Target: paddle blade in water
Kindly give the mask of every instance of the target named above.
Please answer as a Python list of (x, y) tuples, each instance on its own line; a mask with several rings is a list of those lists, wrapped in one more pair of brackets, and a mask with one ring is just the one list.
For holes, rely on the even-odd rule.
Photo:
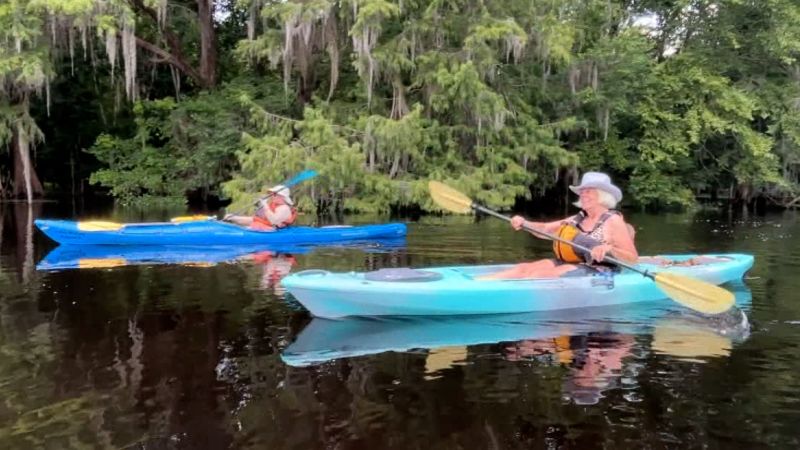
[(443, 209), (456, 213), (467, 214), (471, 212), (472, 200), (460, 192), (440, 182), (434, 181), (429, 181), (429, 189), (431, 196), (435, 203)]
[(684, 306), (705, 314), (719, 314), (728, 310), (735, 302), (734, 295), (730, 291), (701, 280), (673, 273), (656, 273), (654, 279), (658, 286), (671, 298)]

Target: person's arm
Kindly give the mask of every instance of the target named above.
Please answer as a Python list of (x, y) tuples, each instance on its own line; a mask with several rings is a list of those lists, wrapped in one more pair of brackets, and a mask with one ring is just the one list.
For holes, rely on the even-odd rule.
[(227, 214), (223, 219), (223, 221), (230, 222), (237, 225), (247, 227), (251, 225), (254, 219), (250, 216), (244, 216), (231, 214)]
[(608, 219), (604, 231), (607, 244), (600, 245), (592, 249), (592, 256), (595, 261), (602, 261), (608, 255), (612, 256), (626, 263), (635, 264), (638, 262), (638, 252), (625, 222), (620, 216), (615, 215)]
[(523, 229), (523, 225), (526, 230), (538, 238), (547, 239), (546, 237), (538, 234), (534, 231), (531, 231), (531, 229), (540, 231), (546, 233), (553, 234), (557, 232), (559, 228), (567, 219), (563, 219), (550, 222), (535, 222), (526, 220), (520, 216), (513, 216), (511, 223), (512, 227), (516, 230)]

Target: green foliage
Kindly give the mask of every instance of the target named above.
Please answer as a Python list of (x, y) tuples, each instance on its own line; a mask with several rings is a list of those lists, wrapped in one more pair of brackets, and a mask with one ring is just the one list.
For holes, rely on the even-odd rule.
[(242, 98), (243, 102), (249, 103), (255, 121), (262, 135), (257, 137), (245, 132), (243, 139), (246, 149), (238, 154), (242, 168), (235, 178), (224, 185), (224, 190), (233, 200), (232, 208), (237, 209), (252, 204), (254, 198), (271, 186), (290, 177), (304, 168), (314, 168), (321, 174), (314, 182), (311, 198), (305, 196), (299, 197), (298, 207), (302, 209), (313, 209), (315, 200), (333, 203), (337, 208), (344, 200), (343, 194), (354, 190), (362, 180), (364, 169), (358, 143), (351, 144), (337, 133), (332, 123), (318, 110), (311, 108), (306, 109), (303, 121), (293, 122), (271, 116), (247, 98)]
[[(487, 9), (467, 2), (461, 5), (443, 3), (405, 4), (402, 9), (383, 1), (357, 1), (349, 8), (335, 11), (339, 20), (353, 20), (348, 34), (353, 38), (354, 77), (343, 71), (338, 92), (330, 102), (311, 101), (301, 120), (277, 120), (265, 108), (251, 107), (251, 118), (261, 124), (257, 135), (245, 134), (246, 151), (239, 154), (242, 171), (224, 188), (241, 206), (249, 202), (258, 190), (308, 165), (324, 174), (313, 186), (309, 202), (300, 206), (365, 211), (386, 210), (393, 206), (419, 205), (426, 209), (434, 209), (423, 186), (428, 178), (457, 180), (481, 198), (502, 207), (512, 205), (516, 197), (529, 195), (526, 185), (560, 168), (576, 164), (579, 158), (559, 146), (556, 127), (542, 124), (541, 114), (505, 90), (506, 81), (497, 76), (503, 66), (521, 60), (529, 37), (521, 25), (502, 10), (495, 15)], [(282, 40), (273, 29), (265, 29), (263, 35), (271, 44), (246, 41), (239, 47), (242, 54), (266, 55), (292, 31), (284, 26)], [(262, 14), (270, 18), (301, 15), (296, 4), (267, 5)], [(371, 84), (378, 73), (387, 83), (375, 85), (378, 91), (391, 98), (391, 103), (369, 102)], [(319, 26), (319, 15), (302, 19), (296, 26)], [(368, 87), (365, 101), (358, 88), (366, 81)], [(368, 110), (358, 109), (359, 101), (371, 106)], [(324, 97), (324, 83), (317, 93)], [(571, 123), (566, 117), (556, 123)]]
[(629, 194), (636, 198), (640, 204), (657, 206), (680, 205), (686, 206), (692, 204), (695, 199), (691, 190), (682, 184), (679, 176), (665, 173), (651, 167), (640, 167), (632, 172), (629, 183)]
[(141, 196), (147, 199), (162, 197), (182, 199), (188, 192), (198, 192), (203, 195), (216, 194), (219, 184), (230, 177), (232, 169), (237, 165), (236, 152), (244, 147), (240, 135), (246, 128), (243, 108), (239, 102), (239, 96), (255, 92), (251, 79), (240, 79), (212, 92), (205, 92), (181, 102), (175, 102), (172, 98), (138, 102), (134, 108), (136, 131), (132, 137), (124, 138), (102, 134), (88, 151), (108, 167), (92, 174), (91, 182), (107, 187), (115, 197), (128, 204)]
[(27, 12), (34, 7), (28, 0), (14, 0), (0, 4), (0, 46), (0, 145), (5, 146), (11, 141), (18, 121), (26, 122), (25, 128), (35, 131), (28, 136), (35, 136), (36, 124), (30, 119), (28, 98), (30, 91), (41, 90), (50, 74), (49, 55), (47, 47), (41, 44), (43, 20), (40, 16)]
[(171, 158), (162, 145), (167, 138), (169, 122), (166, 120), (175, 107), (174, 101), (164, 99), (163, 101), (141, 102), (134, 106), (134, 113), (136, 117), (137, 132), (134, 137), (127, 139), (106, 135), (100, 135), (92, 148), (87, 150), (109, 167), (92, 174), (90, 181), (111, 188), (112, 195), (126, 203), (140, 196), (169, 197), (176, 197), (183, 194), (182, 187), (173, 176), (177, 171), (176, 158)]
[[(697, 195), (725, 189), (748, 201), (758, 194), (787, 205), (798, 192), (800, 176), (800, 58), (799, 5), (791, 0), (742, 1), (572, 0), (553, 2), (445, 0), (396, 2), (376, 0), (258, 2), (251, 0), (229, 0), (230, 16), (220, 20), (219, 60), (228, 78), (222, 87), (167, 99), (170, 79), (156, 75), (136, 112), (135, 129), (101, 136), (91, 151), (106, 166), (91, 178), (125, 201), (141, 196), (181, 197), (189, 193), (217, 193), (221, 185), (238, 207), (248, 205), (254, 194), (308, 166), (324, 173), (299, 200), (304, 209), (326, 208), (369, 211), (416, 205), (432, 210), (423, 188), (428, 179), (448, 180), (495, 207), (510, 207), (517, 198), (541, 194), (575, 173), (590, 169), (609, 171), (626, 190), (625, 201), (641, 205), (691, 205)], [(103, 40), (135, 19), (137, 34), (149, 37), (168, 31), (194, 42), (199, 32), (190, 12), (177, 7), (162, 31), (140, 10), (112, 0), (108, 8), (96, 8), (97, 1), (13, 0), (0, 7), (0, 33), (11, 46), (0, 51), (0, 72), (20, 93), (42, 88), (54, 73), (50, 61), (58, 47), (45, 40), (48, 11), (67, 18), (74, 37), (90, 28)], [(23, 116), (18, 97), (0, 97), (0, 140), (9, 141), (12, 122)], [(139, 76), (162, 63), (139, 58)], [(197, 59), (197, 49), (182, 46), (190, 62)], [(640, 25), (642, 17), (652, 19), (653, 26)], [(157, 9), (161, 3), (147, 0), (146, 5)]]

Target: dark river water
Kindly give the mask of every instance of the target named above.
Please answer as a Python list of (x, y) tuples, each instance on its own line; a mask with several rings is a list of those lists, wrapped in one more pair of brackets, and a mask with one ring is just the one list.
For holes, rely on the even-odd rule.
[[(749, 335), (727, 335), (715, 324), (691, 318), (670, 300), (633, 307), (507, 317), (384, 319), (313, 320), (277, 283), (284, 274), (310, 268), (349, 271), (395, 267), (514, 262), (550, 255), (547, 243), (513, 231), (503, 221), (462, 217), (426, 217), (409, 223), (406, 242), (317, 248), (287, 255), (256, 247), (236, 254), (205, 252), (138, 255), (112, 254), (73, 261), (32, 226), (31, 217), (65, 216), (46, 204), (29, 209), (21, 204), (0, 206), (0, 448), (123, 448), (422, 449), (477, 448), (798, 448), (800, 439), (800, 227), (796, 213), (741, 217), (709, 212), (665, 215), (626, 214), (636, 226), (640, 253), (747, 252), (757, 256), (745, 282), (728, 286), (753, 325)], [(116, 210), (101, 217), (116, 220), (164, 220), (171, 212)], [(386, 217), (344, 217), (345, 224), (387, 221)]]

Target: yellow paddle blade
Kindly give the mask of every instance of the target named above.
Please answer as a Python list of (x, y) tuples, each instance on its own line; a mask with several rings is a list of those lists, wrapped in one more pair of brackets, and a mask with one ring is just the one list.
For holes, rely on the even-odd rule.
[(203, 221), (210, 220), (212, 216), (204, 215), (190, 215), (188, 216), (183, 216), (175, 217), (170, 220), (173, 223), (179, 223), (195, 221)]
[(431, 196), (435, 203), (443, 209), (456, 213), (467, 214), (471, 212), (472, 200), (460, 192), (440, 182), (434, 181), (430, 181), (428, 185)]
[(727, 290), (709, 283), (686, 276), (673, 273), (655, 273), (655, 283), (671, 298), (684, 306), (705, 314), (719, 314), (726, 311), (734, 305), (735, 299), (734, 294)]
[(116, 231), (121, 229), (123, 225), (118, 223), (105, 221), (81, 221), (77, 223), (78, 230), (83, 231)]

